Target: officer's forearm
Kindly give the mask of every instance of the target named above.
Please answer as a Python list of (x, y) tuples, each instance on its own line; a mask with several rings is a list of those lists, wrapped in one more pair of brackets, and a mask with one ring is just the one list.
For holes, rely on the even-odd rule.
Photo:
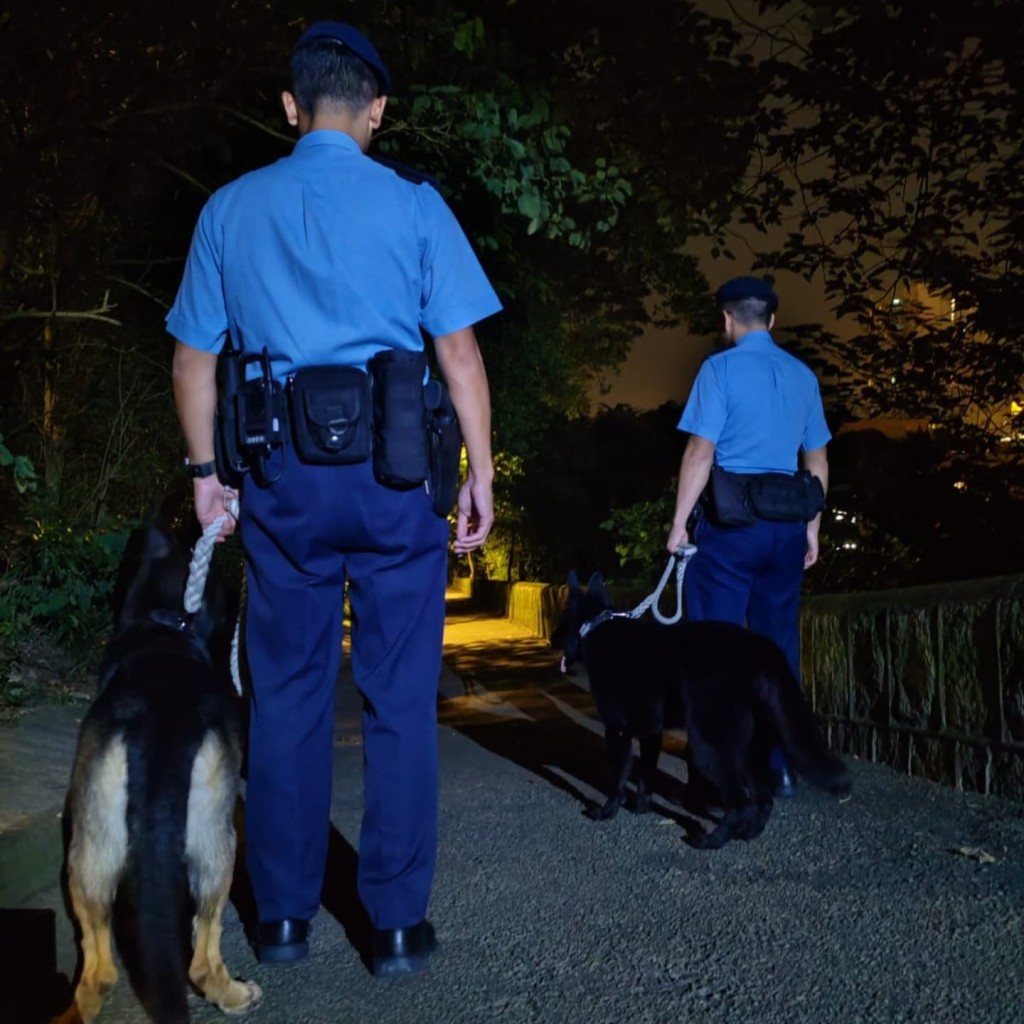
[(217, 354), (195, 349), (178, 342), (176, 346), (173, 363), (173, 383), (175, 402), (189, 460), (194, 464), (214, 461), (214, 419), (217, 399), (216, 378)]
[(708, 480), (714, 460), (715, 445), (711, 441), (694, 434), (688, 440), (681, 462), (673, 527), (684, 527)]
[(827, 451), (824, 446), (818, 449), (803, 452), (802, 457), (803, 467), (820, 480), (826, 493), (828, 489), (828, 470)]
[(494, 478), (491, 448), (491, 411), (488, 384), (483, 361), (473, 329), (469, 327), (435, 339), (435, 352), (457, 414), (467, 453), (469, 468), (475, 478), (488, 483)]

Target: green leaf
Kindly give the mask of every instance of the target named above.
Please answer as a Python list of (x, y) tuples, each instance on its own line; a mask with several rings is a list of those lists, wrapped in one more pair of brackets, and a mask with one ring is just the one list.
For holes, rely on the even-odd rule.
[[(518, 210), (522, 215), (531, 219), (531, 221), (539, 221), (542, 210), (542, 201), (539, 193), (534, 187), (520, 194), (518, 201)], [(532, 234), (537, 229), (534, 227), (528, 232)]]

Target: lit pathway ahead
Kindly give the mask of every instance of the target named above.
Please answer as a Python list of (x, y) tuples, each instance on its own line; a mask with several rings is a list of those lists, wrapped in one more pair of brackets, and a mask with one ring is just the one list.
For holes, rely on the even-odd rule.
[[(582, 681), (562, 680), (546, 643), (452, 601), (446, 640), (446, 668), (441, 685), (442, 829), (439, 869), (431, 911), (442, 945), (429, 973), (388, 983), (369, 977), (356, 951), (363, 928), (351, 891), (360, 811), (358, 707), (349, 684), (339, 687), (333, 837), (324, 907), (316, 921), (310, 962), (290, 969), (254, 965), (233, 907), (228, 910), (224, 946), (230, 968), (263, 984), (266, 996), (253, 1024), (572, 1024), (896, 1024), (1022, 1024), (1024, 1014), (1024, 809), (899, 776), (886, 768), (855, 764), (855, 797), (845, 805), (813, 792), (779, 805), (763, 837), (716, 852), (697, 852), (683, 840), (708, 824), (686, 812), (685, 772), (674, 754), (664, 758), (664, 799), (657, 813), (594, 824), (581, 813), (603, 778), (602, 744)], [(132, 1024), (145, 1020), (130, 987), (122, 984), (99, 1021)], [(62, 907), (55, 888), (34, 898), (34, 905)], [(194, 1021), (222, 1020), (216, 1012), (195, 1003)], [(64, 933), (59, 964), (67, 972), (74, 962)]]

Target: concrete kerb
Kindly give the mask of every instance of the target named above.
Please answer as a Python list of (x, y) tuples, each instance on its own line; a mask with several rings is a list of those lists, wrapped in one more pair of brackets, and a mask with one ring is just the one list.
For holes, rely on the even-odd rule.
[(74, 704), (43, 708), (28, 714), (16, 724), (0, 728), (0, 907), (15, 908), (23, 905), (38, 893), (51, 887), (59, 880), (63, 857), (62, 813), (81, 720), (87, 704)]
[(40, 813), (29, 816), (26, 820), (0, 834), (0, 908), (19, 908), (37, 894), (52, 888), (59, 879), (63, 861), (62, 805), (56, 805)]

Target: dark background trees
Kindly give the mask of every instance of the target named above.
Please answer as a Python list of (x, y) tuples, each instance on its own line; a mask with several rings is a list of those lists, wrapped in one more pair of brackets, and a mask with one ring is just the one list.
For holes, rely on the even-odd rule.
[[(1019, 55), (1024, 35), (1019, 3), (972, 0), (948, 8), (913, 0), (893, 4), (762, 1), (759, 23), (749, 28), (770, 56), (759, 65), (765, 101), (756, 117), (755, 160), (738, 216), (756, 239), (761, 268), (796, 272), (818, 282), (832, 309), (843, 316), (839, 330), (804, 333), (805, 350), (824, 378), (834, 426), (869, 419), (891, 436), (853, 434), (836, 444), (833, 504), (846, 513), (845, 523), (832, 521), (836, 539), (857, 548), (833, 545), (825, 575), (830, 590), (960, 578), (1024, 570), (1024, 548), (1013, 525), (1024, 500), (1024, 345), (1024, 260), (1024, 159), (1020, 145), (1024, 103)], [(919, 432), (895, 441), (910, 426)]]
[[(14, 644), (41, 622), (59, 623), (62, 640), (91, 644), (106, 618), (102, 600), (124, 531), (178, 481), (181, 450), (170, 394), (170, 342), (161, 324), (177, 285), (195, 218), (206, 197), (223, 182), (287, 153), (292, 141), (277, 110), (289, 49), (305, 21), (338, 15), (332, 4), (184, 0), (169, 7), (67, 5), (41, 0), (0, 15), (0, 60), (5, 80), (0, 112), (0, 457), (20, 460), (0, 468), (0, 637)], [(503, 465), (521, 466), (536, 458), (567, 418), (585, 412), (587, 383), (596, 371), (617, 363), (644, 322), (700, 314), (706, 293), (694, 262), (680, 247), (693, 223), (727, 201), (729, 175), (743, 169), (749, 105), (713, 104), (738, 73), (728, 60), (730, 33), (682, 2), (655, 4), (650, 19), (627, 31), (617, 4), (567, 5), (481, 0), (389, 3), (347, 15), (368, 29), (394, 70), (397, 86), (377, 146), (383, 154), (429, 171), (459, 214), (506, 303), (507, 312), (479, 330), (494, 390), (495, 443)], [(529, 485), (512, 473), (498, 482), (505, 505), (521, 504)], [(527, 507), (520, 548), (544, 532)], [(27, 457), (38, 475), (14, 474)]]
[[(390, 64), (397, 84), (378, 143), (382, 153), (433, 173), (468, 230), (505, 301), (507, 311), (479, 329), (494, 393), (501, 519), (488, 568), (515, 577), (558, 576), (571, 564), (636, 576), (655, 572), (680, 445), (671, 408), (642, 413), (613, 408), (586, 420), (588, 386), (596, 373), (619, 362), (646, 323), (711, 327), (708, 290), (689, 242), (696, 234), (720, 232), (718, 251), (735, 250), (732, 229), (764, 233), (760, 265), (813, 278), (852, 329), (796, 331), (795, 344), (820, 369), (833, 427), (864, 419), (916, 421), (931, 429), (904, 442), (866, 432), (839, 436), (835, 446), (835, 509), (817, 585), (836, 590), (1020, 569), (1007, 526), (1020, 501), (1021, 310), (1021, 31), (1015, 3), (970, 1), (942, 13), (919, 0), (887, 5), (764, 1), (750, 25), (724, 2), (716, 19), (684, 0), (656, 0), (639, 12), (610, 1), (386, 0), (342, 13), (369, 31)], [(162, 329), (198, 210), (213, 188), (288, 151), (292, 140), (276, 110), (288, 50), (306, 21), (339, 15), (335, 5), (278, 0), (183, 0), (168, 7), (68, 5), (42, 0), (0, 16), (0, 458), (0, 641), (25, 635), (43, 618), (75, 636), (92, 637), (103, 618), (102, 594), (124, 530), (177, 481), (181, 450), (169, 387), (170, 341)]]

